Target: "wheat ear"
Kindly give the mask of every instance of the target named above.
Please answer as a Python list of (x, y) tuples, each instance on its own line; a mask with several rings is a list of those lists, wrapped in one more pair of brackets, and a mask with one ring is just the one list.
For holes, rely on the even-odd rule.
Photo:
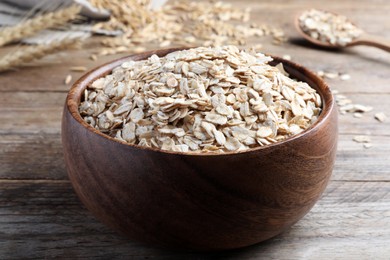
[(40, 59), (45, 56), (51, 54), (64, 50), (74, 47), (77, 47), (81, 42), (81, 38), (68, 38), (60, 40), (51, 42), (50, 44), (44, 45), (31, 46), (25, 47), (7, 55), (0, 59), (0, 72), (7, 70), (11, 68), (16, 67), (29, 62)]
[(72, 5), (72, 6), (53, 12), (51, 12), (29, 19), (11, 27), (6, 27), (0, 31), (0, 47), (6, 44), (14, 41), (19, 40), (32, 35), (42, 30), (66, 24), (67, 22), (76, 18), (82, 8), (78, 5)]

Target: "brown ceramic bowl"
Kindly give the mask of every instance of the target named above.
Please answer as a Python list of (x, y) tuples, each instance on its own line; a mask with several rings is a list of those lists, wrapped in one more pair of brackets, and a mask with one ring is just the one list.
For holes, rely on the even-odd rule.
[(99, 67), (86, 74), (73, 85), (67, 97), (63, 115), (62, 128), (62, 140), (68, 174), (75, 190), (82, 202), (98, 219), (134, 240), (156, 245), (183, 250), (217, 250), (238, 248), (251, 245), (275, 236), (295, 223), (309, 211), (322, 194), (330, 178), (335, 158), (337, 139), (337, 114), (333, 96), (324, 81), (303, 67), (288, 61), (276, 58), (274, 64), (282, 62), (290, 75), (308, 83), (320, 93), (323, 101), (323, 110), (317, 122), (305, 131), (282, 142), (241, 152), (220, 154), (191, 154), (170, 152), (136, 146), (123, 143), (101, 133), (91, 127), (83, 121), (78, 111), (78, 106), (84, 89), (94, 80), (111, 72), (112, 69), (129, 59), (139, 60), (147, 58), (154, 53), (163, 56), (173, 50), (160, 50), (126, 57)]

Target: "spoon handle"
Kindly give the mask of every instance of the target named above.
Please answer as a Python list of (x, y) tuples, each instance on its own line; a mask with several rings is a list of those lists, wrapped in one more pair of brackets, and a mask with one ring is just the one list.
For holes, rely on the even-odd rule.
[(379, 48), (384, 50), (390, 52), (390, 39), (387, 39), (379, 36), (366, 34), (364, 34), (361, 36), (352, 43), (351, 42), (351, 46), (358, 45), (367, 45)]

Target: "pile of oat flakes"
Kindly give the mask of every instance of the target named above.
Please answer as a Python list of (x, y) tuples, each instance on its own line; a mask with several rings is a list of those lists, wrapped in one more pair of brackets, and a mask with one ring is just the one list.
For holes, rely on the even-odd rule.
[(98, 55), (106, 55), (124, 52), (138, 53), (150, 49), (165, 48), (175, 46), (185, 47), (202, 46), (219, 46), (228, 45), (244, 46), (244, 45), (261, 48), (260, 38), (269, 36), (274, 44), (280, 44), (287, 40), (284, 31), (274, 25), (266, 24), (258, 24), (250, 20), (250, 8), (246, 8), (221, 1), (192, 1), (182, 0), (170, 1), (158, 9), (150, 9), (151, 0), (91, 0), (92, 4), (99, 8), (110, 10), (111, 16), (109, 21), (100, 22), (95, 25), (95, 30), (119, 31), (123, 34), (116, 37), (107, 38), (101, 42), (105, 47), (100, 50)]
[(310, 10), (306, 11), (299, 17), (299, 25), (304, 32), (311, 37), (322, 42), (330, 44), (336, 46), (344, 46), (351, 42), (358, 37), (363, 33), (363, 31), (350, 22), (347, 17), (329, 12), (315, 9)]
[(93, 82), (85, 92), (84, 98), (79, 107), (81, 114), (86, 122), (102, 132), (127, 143), (173, 151), (188, 152), (220, 152), (237, 151), (270, 144), (284, 140), (290, 136), (299, 133), (316, 121), (321, 109), (321, 97), (306, 83), (298, 82), (285, 75), (278, 68), (266, 64), (273, 59), (260, 53), (250, 53), (238, 50), (235, 46), (214, 47), (203, 47), (170, 53), (164, 57), (152, 56), (146, 60), (126, 62), (112, 71), (112, 73)]

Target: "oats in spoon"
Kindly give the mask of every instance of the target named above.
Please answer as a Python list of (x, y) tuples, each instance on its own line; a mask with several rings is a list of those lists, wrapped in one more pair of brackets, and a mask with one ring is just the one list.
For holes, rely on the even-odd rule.
[(304, 33), (305, 33), (312, 38), (327, 44), (330, 44), (334, 46), (345, 46), (361, 35), (363, 31), (350, 22), (347, 17), (329, 12), (315, 9), (310, 10), (306, 11), (299, 17), (299, 25)]

